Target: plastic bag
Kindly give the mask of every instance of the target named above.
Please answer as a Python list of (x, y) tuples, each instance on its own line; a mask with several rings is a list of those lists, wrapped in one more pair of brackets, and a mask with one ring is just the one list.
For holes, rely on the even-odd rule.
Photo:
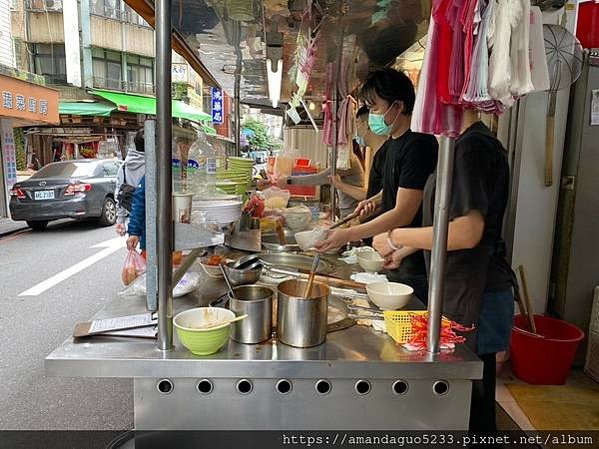
[(284, 209), (286, 208), (291, 195), (289, 191), (281, 189), (277, 187), (271, 187), (263, 191), (263, 195), (265, 200), (264, 205), (266, 209)]
[(275, 159), (274, 168), (274, 176), (276, 179), (285, 178), (291, 176), (296, 155), (297, 151), (289, 148), (285, 148), (280, 151), (277, 155)]
[(336, 168), (339, 170), (349, 170), (351, 167), (350, 163), (351, 155), (351, 143), (347, 144), (339, 145), (337, 151), (337, 155)]
[[(178, 298), (180, 297), (198, 290), (201, 284), (201, 275), (196, 272), (187, 272), (182, 278), (173, 290), (173, 297)], [(127, 297), (145, 297), (147, 292), (146, 281), (146, 277), (145, 273), (136, 278), (134, 282), (129, 285), (126, 289), (119, 293), (120, 296)]]
[(141, 274), (145, 273), (146, 267), (146, 263), (142, 256), (134, 249), (130, 249), (125, 260), (122, 272), (122, 281), (125, 286), (129, 285), (137, 279)]
[(301, 205), (294, 207), (285, 209), (283, 212), (286, 222), (289, 228), (297, 232), (305, 230), (308, 226), (312, 220), (312, 212), (307, 206)]

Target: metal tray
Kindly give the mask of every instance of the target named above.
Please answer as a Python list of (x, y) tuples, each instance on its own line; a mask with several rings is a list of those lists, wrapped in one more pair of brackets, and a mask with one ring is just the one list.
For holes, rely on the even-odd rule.
[[(308, 273), (311, 269), (313, 261), (313, 257), (299, 254), (279, 253), (261, 253), (257, 256), (267, 265), (271, 265), (275, 267), (284, 267), (298, 269)], [(328, 274), (332, 272), (333, 266), (328, 262), (321, 259), (317, 271), (320, 274)]]
[(287, 245), (281, 245), (279, 241), (278, 235), (275, 233), (266, 233), (262, 234), (262, 246), (267, 250), (273, 252), (296, 252), (300, 250), (299, 245), (297, 244), (294, 236), (295, 234), (294, 232), (287, 230), (285, 232), (285, 237), (288, 243)]

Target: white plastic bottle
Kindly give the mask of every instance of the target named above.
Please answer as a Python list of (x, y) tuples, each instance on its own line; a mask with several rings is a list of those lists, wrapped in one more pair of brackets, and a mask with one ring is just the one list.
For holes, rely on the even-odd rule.
[(198, 137), (190, 147), (188, 156), (187, 173), (187, 181), (189, 192), (194, 194), (194, 196), (198, 199), (206, 195), (206, 170), (205, 137), (201, 137), (203, 133), (198, 133)]
[(176, 142), (173, 142), (172, 151), (172, 169), (173, 191), (178, 193), (182, 193), (187, 191), (187, 186), (184, 181), (183, 170), (183, 165), (179, 147)]

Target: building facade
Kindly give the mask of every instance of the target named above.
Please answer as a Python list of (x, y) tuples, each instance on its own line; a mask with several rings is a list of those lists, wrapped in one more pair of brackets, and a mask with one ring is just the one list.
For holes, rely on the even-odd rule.
[[(0, 0), (11, 3), (12, 52), (16, 67), (45, 77), (47, 85), (59, 90), (61, 105), (66, 103), (100, 101), (92, 92), (95, 88), (128, 94), (151, 96), (155, 94), (155, 40), (153, 28), (121, 0)], [(59, 127), (41, 127), (28, 131), (28, 147), (42, 166), (60, 157), (68, 150), (69, 158), (73, 153), (73, 146), (97, 147), (99, 140), (118, 140), (120, 146), (124, 146), (127, 132), (140, 128), (145, 116), (116, 110), (108, 114), (74, 113), (72, 105), (61, 112)], [(173, 97), (182, 100), (200, 110), (204, 110), (203, 81), (181, 57), (173, 53)]]

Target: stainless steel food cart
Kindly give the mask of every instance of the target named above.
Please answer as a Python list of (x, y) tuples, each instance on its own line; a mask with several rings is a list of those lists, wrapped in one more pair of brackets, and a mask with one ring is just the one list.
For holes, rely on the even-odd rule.
[[(68, 340), (45, 359), (47, 374), (53, 376), (84, 377), (125, 377), (134, 379), (135, 430), (204, 430), (208, 429), (301, 430), (333, 429), (337, 430), (450, 429), (466, 429), (468, 425), (471, 381), (481, 376), (480, 362), (464, 347), (458, 347), (454, 353), (440, 354), (405, 351), (386, 334), (376, 332), (369, 327), (355, 325), (345, 330), (329, 333), (324, 344), (310, 348), (294, 348), (273, 340), (257, 345), (246, 345), (232, 341), (214, 356), (194, 356), (178, 343), (175, 335), (174, 349), (167, 351), (158, 350), (153, 340), (110, 337), (94, 337), (88, 340)], [(93, 318), (101, 318), (127, 315), (146, 311), (144, 299), (126, 300), (119, 298), (111, 302)], [(173, 300), (176, 311), (207, 304), (217, 292)]]
[[(438, 352), (447, 226), (447, 200), (450, 190), (453, 142), (445, 138), (441, 144), (429, 307), (431, 322), (428, 340), (430, 352), (408, 352), (388, 337), (362, 325), (329, 334), (326, 343), (316, 347), (301, 349), (289, 347), (274, 340), (258, 345), (243, 345), (232, 341), (216, 355), (204, 357), (195, 356), (185, 350), (173, 335), (172, 318), (177, 310), (208, 304), (215, 296), (207, 293), (173, 301), (170, 259), (173, 248), (173, 223), (171, 217), (171, 0), (157, 0), (156, 4), (157, 74), (157, 106), (156, 148), (149, 142), (148, 209), (149, 273), (148, 302), (114, 299), (94, 318), (110, 317), (142, 312), (157, 298), (159, 321), (158, 345), (152, 340), (99, 337), (87, 340), (69, 339), (46, 358), (47, 375), (77, 377), (121, 377), (134, 379), (135, 426), (137, 430), (256, 429), (467, 429), (472, 381), (482, 377), (482, 364), (466, 347), (459, 346), (450, 354)], [(248, 101), (258, 102), (258, 97), (265, 97), (265, 78), (253, 63), (240, 67), (243, 20), (217, 14), (220, 21), (219, 29), (232, 58), (230, 62), (237, 65), (235, 72), (235, 102), (238, 110), (242, 87)], [(343, 37), (352, 34), (364, 18), (371, 17), (376, 2), (329, 0), (315, 3), (327, 9), (334, 17), (327, 45), (332, 48), (326, 55), (334, 61), (344, 54)], [(269, 15), (264, 2), (248, 2), (252, 7), (245, 12), (260, 18), (253, 25), (260, 26), (265, 38), (265, 56), (269, 57), (269, 42), (276, 44), (269, 34), (275, 32), (272, 26), (267, 29), (266, 20)], [(323, 66), (315, 70), (315, 85), (322, 85)], [(185, 13), (191, 16), (198, 11), (193, 5), (205, 2), (196, 0)], [(206, 30), (189, 33), (199, 40)], [(209, 47), (220, 36), (212, 31)], [(293, 34), (286, 34), (281, 44), (293, 39)], [(152, 135), (153, 125), (149, 122), (146, 136)], [(242, 74), (251, 81), (240, 85)], [(418, 30), (426, 29), (426, 24), (419, 23)], [(332, 165), (336, 159), (333, 146)]]

